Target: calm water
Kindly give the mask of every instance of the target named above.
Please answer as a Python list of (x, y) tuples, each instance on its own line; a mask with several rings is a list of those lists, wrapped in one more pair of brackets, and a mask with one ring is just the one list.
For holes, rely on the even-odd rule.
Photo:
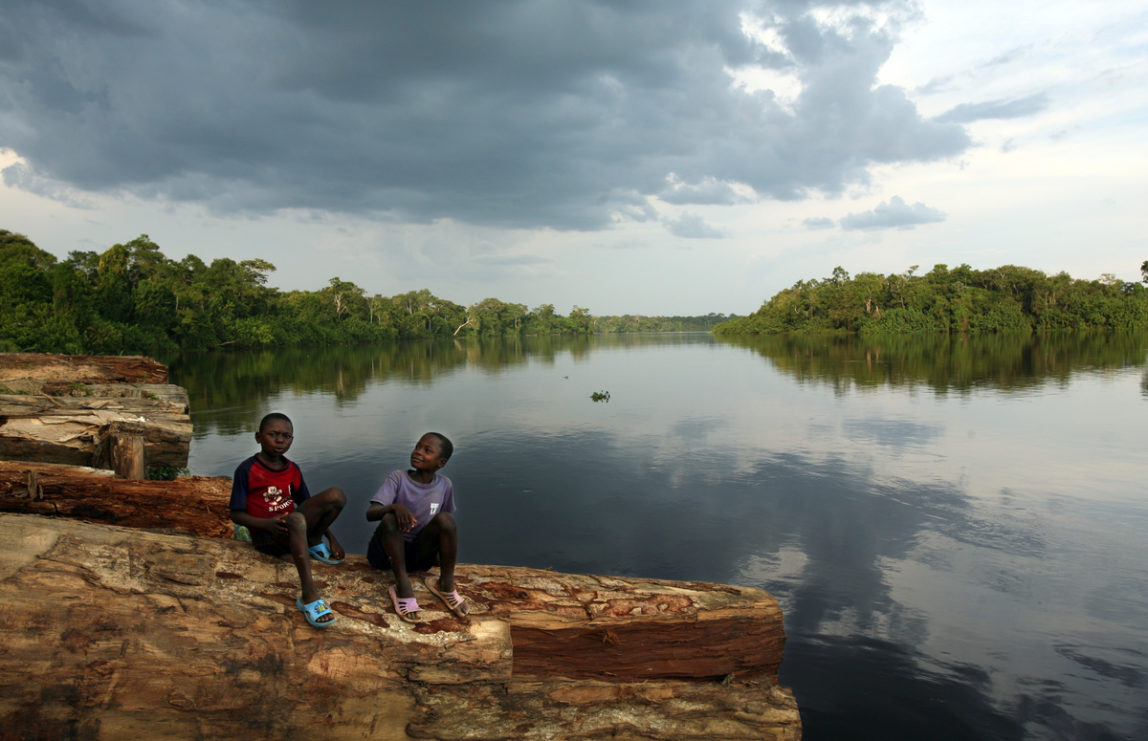
[[(1148, 739), (1148, 521), (1143, 444), (1148, 395), (1143, 337), (935, 339), (875, 343), (827, 339), (730, 344), (699, 334), (552, 341), (432, 344), (201, 356), (172, 362), (172, 381), (189, 389), (196, 432), (189, 465), (196, 474), (230, 475), (238, 461), (256, 451), (252, 429), (265, 411), (284, 411), (295, 421), (294, 457), (313, 490), (339, 484), (351, 500), (336, 529), (349, 551), (363, 552), (371, 529), (360, 514), (388, 471), (405, 466), (410, 448), (421, 432), (434, 429), (453, 437), (457, 454), (444, 471), (456, 482), (464, 562), (523, 565), (568, 571), (725, 582), (766, 588), (783, 603), (789, 639), (781, 678), (798, 696), (808, 739)], [(591, 401), (595, 391), (609, 391), (609, 402)]]

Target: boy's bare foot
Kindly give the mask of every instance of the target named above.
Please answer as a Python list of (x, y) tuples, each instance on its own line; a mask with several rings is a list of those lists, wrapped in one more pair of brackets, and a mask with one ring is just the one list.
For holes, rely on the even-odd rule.
[(420, 610), (416, 597), (399, 597), (393, 585), (387, 588), (396, 612), (401, 619), (410, 623), (416, 623), (420, 621)]
[(437, 579), (432, 576), (427, 576), (424, 581), (425, 586), (437, 597), (438, 597), (455, 616), (459, 618), (464, 618), (468, 612), (467, 604), (464, 598), (458, 593), (457, 588), (447, 592), (438, 584)]
[(332, 611), (321, 598), (315, 600), (311, 602), (304, 603), (302, 595), (296, 601), (297, 606), (304, 614), (305, 618), (310, 625), (321, 628), (330, 626), (335, 620), (335, 616)]

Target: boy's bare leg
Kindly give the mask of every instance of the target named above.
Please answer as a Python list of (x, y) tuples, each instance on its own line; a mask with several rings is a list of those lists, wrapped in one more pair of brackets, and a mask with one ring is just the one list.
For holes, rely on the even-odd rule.
[(346, 497), (343, 491), (337, 487), (331, 487), (307, 499), (300, 507), (306, 517), (307, 525), (306, 539), (308, 548), (319, 544), (326, 534), (332, 545), (332, 554), (337, 560), (346, 556), (337, 540), (329, 532), (329, 528), (341, 512), (346, 503)]
[(420, 560), (425, 563), (434, 562), (436, 555), (439, 568), (437, 586), (427, 578), (426, 586), (439, 597), (455, 615), (461, 617), (468, 613), (465, 600), (453, 605), (451, 594), (456, 591), (454, 576), (458, 546), (458, 531), (456, 519), (449, 513), (439, 513), (420, 534), (419, 545)]
[(439, 578), (439, 588), (445, 592), (454, 591), (454, 571), (456, 563), (458, 547), (458, 532), (456, 519), (449, 513), (439, 513), (432, 522), (431, 526), (437, 526), (440, 573)]
[(308, 553), (307, 532), (307, 521), (301, 512), (296, 511), (287, 517), (288, 533), (287, 535), (291, 556), (299, 575), (303, 602), (308, 603), (314, 602), (320, 596), (312, 578), (310, 558)]
[(397, 596), (401, 598), (409, 598), (414, 596), (413, 589), (406, 569), (404, 540), (396, 516), (392, 513), (388, 513), (382, 518), (381, 525), (376, 531), (392, 568), (395, 578)]

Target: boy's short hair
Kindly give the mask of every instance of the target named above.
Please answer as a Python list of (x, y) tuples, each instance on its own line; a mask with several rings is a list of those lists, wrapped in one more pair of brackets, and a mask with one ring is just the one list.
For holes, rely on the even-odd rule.
[(257, 431), (262, 432), (271, 421), (278, 420), (284, 421), (293, 426), (293, 424), (288, 416), (282, 413), (276, 412), (272, 412), (265, 415), (261, 420)]
[(440, 442), (441, 456), (444, 461), (449, 460), (453, 453), (453, 443), (443, 434), (436, 432), (428, 432), (426, 434), (435, 436)]

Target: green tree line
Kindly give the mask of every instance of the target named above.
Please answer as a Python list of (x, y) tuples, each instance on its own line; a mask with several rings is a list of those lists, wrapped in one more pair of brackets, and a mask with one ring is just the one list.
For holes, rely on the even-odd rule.
[[(755, 313), (717, 325), (713, 332), (720, 336), (740, 336), (800, 331), (840, 331), (867, 334), (896, 334), (914, 332), (968, 333), (1103, 329), (1148, 329), (1148, 291), (1143, 284), (1120, 281), (1110, 274), (1093, 281), (1074, 279), (1064, 272), (1049, 276), (1038, 270), (1010, 265), (978, 271), (965, 264), (953, 269), (939, 263), (928, 274), (916, 275), (917, 265), (901, 274), (860, 273), (853, 277), (839, 266), (829, 278), (800, 281), (771, 297)], [(1148, 282), (1148, 260), (1141, 269)]]
[(334, 276), (320, 291), (281, 291), (266, 284), (275, 266), (264, 260), (215, 259), (209, 264), (192, 254), (178, 261), (167, 258), (146, 234), (102, 252), (74, 251), (61, 261), (24, 236), (0, 228), (0, 351), (166, 355), (181, 350), (349, 344), (400, 339), (520, 335), (584, 335), (599, 331), (666, 331), (713, 327), (713, 317), (593, 317), (587, 308), (576, 306), (564, 317), (549, 303), (534, 308), (489, 297), (467, 307), (435, 296), (426, 289), (390, 296), (370, 295), (354, 283)]
[(604, 334), (638, 332), (669, 332), (712, 331), (717, 325), (737, 317), (733, 315), (710, 313), (702, 316), (664, 316), (620, 315), (595, 317), (593, 325), (596, 333)]

